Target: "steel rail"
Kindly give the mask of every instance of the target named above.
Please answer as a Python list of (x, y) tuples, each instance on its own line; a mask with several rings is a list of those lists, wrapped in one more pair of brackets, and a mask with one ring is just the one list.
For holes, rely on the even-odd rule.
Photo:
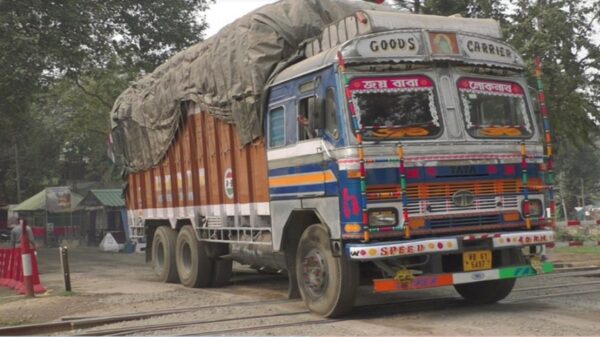
[(88, 319), (113, 317), (144, 318), (150, 317), (155, 315), (158, 316), (197, 310), (229, 307), (248, 306), (262, 304), (272, 304), (294, 302), (294, 301), (287, 299), (283, 299), (279, 300), (253, 301), (247, 301), (224, 304), (201, 306), (195, 306), (180, 308), (174, 308), (143, 312), (121, 316), (117, 316), (113, 315), (109, 316), (103, 316), (93, 317), (85, 316), (63, 317), (60, 319), (63, 321), (76, 321)]
[(284, 300), (260, 301), (249, 301), (207, 306), (202, 306), (182, 308), (169, 309), (132, 314), (106, 316), (90, 317), (83, 318), (73, 317), (69, 320), (43, 323), (22, 325), (0, 328), (0, 336), (6, 335), (17, 336), (43, 334), (48, 334), (58, 332), (68, 331), (92, 327), (105, 324), (116, 323), (172, 314), (200, 310), (227, 307), (249, 306), (254, 305), (292, 302), (286, 299)]
[(145, 325), (124, 327), (111, 329), (95, 330), (90, 331), (75, 335), (79, 336), (114, 336), (131, 334), (138, 335), (142, 332), (157, 331), (173, 328), (179, 328), (189, 326), (224, 322), (254, 319), (299, 315), (304, 314), (310, 314), (309, 310), (304, 310), (302, 311), (281, 313), (250, 316), (229, 318), (210, 320), (196, 320), (184, 322), (154, 324), (152, 325)]
[(525, 291), (540, 290), (557, 288), (568, 287), (576, 287), (583, 286), (600, 284), (600, 281), (591, 281), (591, 282), (569, 283), (565, 283), (554, 285), (542, 286), (536, 287), (516, 288), (512, 290), (513, 292), (518, 291)]
[(558, 272), (550, 274), (545, 275), (547, 276), (552, 276), (555, 278), (569, 277), (590, 276), (600, 276), (600, 268), (588, 269), (586, 267), (586, 270), (579, 271), (565, 272)]
[(173, 334), (173, 336), (201, 336), (224, 335), (233, 333), (238, 332), (250, 331), (263, 330), (295, 326), (311, 325), (324, 324), (328, 324), (335, 323), (343, 321), (347, 321), (349, 319), (319, 319), (315, 320), (309, 320), (297, 322), (287, 323), (282, 323), (262, 325), (246, 327), (228, 329), (207, 331), (205, 332), (200, 332), (181, 334)]
[(504, 301), (501, 302), (503, 303), (512, 303), (521, 302), (540, 299), (560, 297), (569, 296), (573, 296), (590, 294), (595, 293), (600, 293), (600, 289), (594, 289), (596, 290), (592, 290), (573, 292), (566, 292), (551, 294), (527, 297), (515, 299), (511, 299)]

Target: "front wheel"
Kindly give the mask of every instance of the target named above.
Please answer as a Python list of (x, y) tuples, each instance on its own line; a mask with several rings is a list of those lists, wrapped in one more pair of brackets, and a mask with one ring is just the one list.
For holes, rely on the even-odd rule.
[(454, 285), (457, 292), (468, 302), (476, 304), (489, 304), (497, 302), (507, 297), (514, 287), (516, 281), (515, 277), (510, 279), (492, 280), (473, 283), (459, 284)]
[(313, 312), (326, 317), (334, 317), (342, 315), (351, 310), (353, 306), (359, 279), (359, 271), (358, 264), (343, 257), (334, 257), (331, 250), (330, 239), (328, 233), (322, 225), (316, 224), (308, 227), (301, 236), (296, 254), (296, 275), (300, 293), (307, 307)]

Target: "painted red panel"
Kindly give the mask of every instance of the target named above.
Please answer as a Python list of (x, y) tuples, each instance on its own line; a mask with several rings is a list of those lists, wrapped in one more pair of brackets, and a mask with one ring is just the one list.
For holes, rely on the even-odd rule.
[[(239, 135), (235, 126), (215, 118), (204, 112), (194, 114), (190, 113), (164, 158), (158, 165), (145, 171), (130, 174), (128, 178), (129, 186), (126, 196), (128, 209), (149, 208), (158, 208), (199, 205), (212, 205), (230, 203), (269, 202), (268, 190), (266, 152), (264, 141), (260, 139), (243, 147), (239, 146)], [(181, 176), (178, 180), (178, 172)]]

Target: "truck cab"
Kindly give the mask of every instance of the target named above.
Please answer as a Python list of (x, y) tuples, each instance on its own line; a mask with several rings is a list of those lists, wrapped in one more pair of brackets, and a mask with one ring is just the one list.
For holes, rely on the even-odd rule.
[[(265, 123), (274, 251), (298, 251), (291, 269), (297, 279), (301, 295), (312, 310), (328, 316), (343, 311), (343, 303), (323, 305), (323, 298), (338, 298), (355, 284), (358, 270), (374, 279), (374, 291), (383, 292), (453, 285), (462, 296), (473, 302), (490, 303), (504, 298), (513, 287), (515, 278), (551, 271), (553, 266), (540, 260), (544, 244), (553, 241), (552, 218), (546, 211), (549, 206), (545, 181), (543, 137), (523, 72), (524, 62), (513, 48), (498, 39), (498, 35), (483, 35), (468, 25), (452, 30), (421, 23), (420, 28), (403, 28), (365, 34), (329, 45), (324, 36), (349, 36), (353, 24), (370, 23), (374, 27), (387, 20), (387, 14), (366, 11), (326, 29), (320, 39), (307, 43), (308, 54), (313, 56), (286, 69), (276, 77), (271, 85)], [(306, 226), (298, 243), (286, 238), (287, 230), (301, 222)], [(333, 291), (322, 275), (331, 274), (335, 270), (346, 270)], [(299, 220), (308, 211), (315, 215), (315, 226)], [(328, 252), (320, 251), (317, 242), (329, 241)], [(313, 237), (306, 248), (302, 241), (308, 230)], [(327, 254), (343, 257), (336, 262), (328, 259)]]

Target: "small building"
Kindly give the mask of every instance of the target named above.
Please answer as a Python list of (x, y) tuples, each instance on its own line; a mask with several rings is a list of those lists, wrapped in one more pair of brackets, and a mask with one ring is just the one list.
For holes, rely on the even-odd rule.
[(50, 187), (44, 189), (38, 193), (22, 202), (12, 209), (15, 212), (21, 217), (25, 218), (32, 229), (36, 241), (43, 242), (47, 245), (55, 245), (64, 239), (71, 240), (76, 240), (80, 239), (80, 225), (82, 218), (82, 212), (76, 210), (75, 206), (81, 201), (82, 197), (71, 191), (69, 187)]
[(102, 239), (107, 233), (111, 233), (118, 243), (124, 243), (128, 240), (129, 233), (125, 203), (121, 189), (94, 189), (89, 191), (79, 203), (76, 209), (84, 211), (88, 220), (82, 222), (81, 232), (88, 245), (96, 246), (100, 243)]

